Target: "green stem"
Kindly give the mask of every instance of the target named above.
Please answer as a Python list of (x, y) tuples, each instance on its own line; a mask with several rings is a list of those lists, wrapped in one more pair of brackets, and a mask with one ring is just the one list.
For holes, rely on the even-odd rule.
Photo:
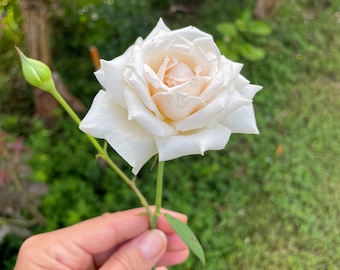
[[(143, 207), (146, 209), (148, 217), (151, 223), (152, 215), (149, 206), (145, 198), (137, 187), (135, 183), (135, 179), (131, 180), (126, 175), (112, 160), (108, 155), (106, 150), (107, 146), (106, 142), (103, 148), (95, 138), (85, 133), (84, 133), (93, 145), (98, 152), (98, 156), (104, 159), (109, 166), (111, 167), (134, 192), (140, 201)], [(71, 117), (79, 127), (81, 120), (56, 89), (55, 86), (51, 93), (54, 97)]]
[[(54, 97), (64, 109), (70, 116), (78, 126), (80, 126), (79, 125), (81, 121), (79, 117), (77, 115), (64, 99), (56, 89), (54, 86), (54, 89), (52, 89), (51, 93)], [(95, 138), (85, 133), (85, 134), (96, 149), (97, 150), (99, 154), (104, 155), (107, 153), (105, 151)]]
[[(162, 197), (163, 185), (164, 165), (165, 162), (158, 162), (157, 179), (156, 188), (155, 205), (156, 207), (154, 215), (152, 216), (151, 223), (151, 229), (153, 229), (157, 228), (158, 217), (159, 217), (162, 204)], [(156, 266), (155, 265), (152, 269), (152, 270), (156, 270)]]
[(148, 217), (151, 223), (152, 217), (152, 216), (149, 205), (148, 205), (147, 201), (138, 188), (135, 183), (135, 179), (131, 180), (124, 174), (121, 170), (112, 160), (107, 154), (103, 155), (98, 155), (103, 158), (106, 162), (122, 179), (133, 191), (136, 195), (140, 201), (140, 202), (145, 209), (146, 209)]
[(157, 225), (158, 217), (159, 217), (162, 204), (162, 198), (163, 184), (164, 166), (164, 162), (159, 162), (158, 165), (157, 177), (156, 190), (156, 194), (155, 203), (156, 209), (154, 214), (152, 218), (151, 227), (153, 229), (157, 227)]

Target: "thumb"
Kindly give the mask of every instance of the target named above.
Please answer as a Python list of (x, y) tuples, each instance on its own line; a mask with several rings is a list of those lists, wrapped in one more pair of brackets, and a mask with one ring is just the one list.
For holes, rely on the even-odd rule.
[(136, 238), (126, 243), (119, 248), (104, 264), (101, 269), (130, 270), (150, 270), (160, 259), (166, 250), (167, 244), (167, 237), (162, 231), (157, 229), (153, 229), (145, 232)]

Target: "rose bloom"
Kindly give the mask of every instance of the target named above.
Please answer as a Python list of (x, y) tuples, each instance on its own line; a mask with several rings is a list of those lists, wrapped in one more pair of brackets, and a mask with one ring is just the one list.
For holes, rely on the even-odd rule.
[(94, 99), (92, 106), (80, 125), (81, 130), (97, 138), (105, 139), (121, 157), (133, 167), (132, 173), (137, 174), (144, 164), (153, 156), (158, 153), (160, 161), (165, 161), (192, 154), (203, 154), (207, 150), (219, 150), (224, 148), (228, 141), (231, 133), (249, 133), (258, 134), (252, 102), (253, 96), (262, 88), (257, 85), (253, 85), (239, 73), (243, 64), (233, 62), (221, 55), (211, 35), (191, 26), (171, 31), (161, 19), (145, 40), (138, 38), (134, 44), (122, 55), (110, 61), (101, 60), (101, 69), (94, 73), (104, 90), (100, 90)]

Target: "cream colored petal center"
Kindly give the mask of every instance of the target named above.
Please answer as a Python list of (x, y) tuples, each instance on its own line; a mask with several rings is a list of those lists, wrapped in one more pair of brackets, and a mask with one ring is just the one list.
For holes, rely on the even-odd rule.
[(144, 65), (145, 77), (149, 85), (150, 94), (159, 110), (165, 117), (172, 121), (182, 119), (201, 108), (206, 104), (199, 96), (212, 78), (208, 76), (201, 76), (202, 68), (199, 66), (194, 67), (194, 63), (189, 62), (181, 62), (179, 57), (165, 57), (163, 63), (159, 66), (158, 70), (154, 70), (148, 65)]
[(170, 87), (176, 86), (192, 80), (195, 76), (193, 72), (191, 70), (189, 66), (183, 63), (178, 63), (178, 64), (171, 68), (165, 77), (165, 84), (169, 86)]

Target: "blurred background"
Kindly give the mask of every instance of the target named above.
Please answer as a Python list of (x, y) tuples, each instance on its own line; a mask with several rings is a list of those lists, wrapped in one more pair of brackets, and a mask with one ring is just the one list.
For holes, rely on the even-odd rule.
[[(188, 214), (190, 226), (199, 238), (206, 252), (208, 269), (340, 269), (340, 183), (339, 179), (340, 129), (338, 122), (340, 118), (340, 0), (261, 0), (257, 1), (245, 0), (72, 0), (0, 0), (0, 269), (13, 269), (20, 243), (29, 235), (61, 228), (101, 214), (140, 206), (138, 200), (125, 184), (105, 165), (95, 160), (95, 151), (77, 127), (49, 95), (31, 87), (24, 81), (20, 68), (20, 61), (13, 45), (17, 45), (26, 55), (45, 61), (53, 70), (58, 89), (82, 118), (100, 87), (93, 74), (96, 69), (96, 48), (101, 58), (111, 59), (121, 54), (140, 36), (146, 37), (161, 16), (171, 29), (193, 25), (213, 35), (222, 53), (230, 59), (244, 63), (242, 74), (253, 83), (265, 86), (255, 97), (254, 103), (260, 135), (233, 134), (225, 150), (208, 152), (203, 156), (189, 156), (167, 162), (165, 168), (164, 207)], [(140, 173), (136, 183), (151, 203), (154, 199), (156, 174), (149, 171), (151, 164), (147, 164)], [(186, 263), (170, 269), (204, 269), (192, 255)], [(113, 160), (129, 175), (131, 169), (120, 157), (112, 153)]]

